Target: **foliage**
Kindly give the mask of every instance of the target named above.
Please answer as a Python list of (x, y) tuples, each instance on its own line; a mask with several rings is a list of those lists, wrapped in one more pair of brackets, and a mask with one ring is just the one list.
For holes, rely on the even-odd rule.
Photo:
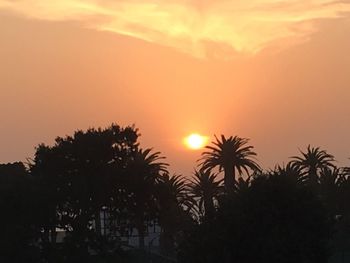
[(195, 170), (193, 177), (189, 186), (190, 188), (190, 194), (193, 198), (197, 199), (198, 206), (198, 210), (200, 214), (203, 219), (207, 219), (213, 217), (215, 212), (215, 205), (218, 201), (219, 197), (223, 190), (221, 185), (222, 181), (217, 179), (218, 175), (210, 172), (210, 170), (206, 170), (200, 169), (202, 170)]
[(254, 158), (256, 154), (253, 150), (254, 146), (247, 145), (249, 140), (245, 138), (241, 138), (237, 136), (227, 138), (223, 135), (221, 135), (221, 139), (215, 136), (215, 140), (216, 141), (212, 142), (213, 146), (206, 146), (207, 151), (203, 152), (201, 160), (202, 169), (207, 170), (211, 170), (216, 167), (218, 167), (220, 171), (224, 170), (224, 182), (227, 193), (233, 188), (236, 181), (235, 171), (237, 170), (240, 176), (244, 171), (248, 174), (250, 168), (254, 171), (261, 170)]
[(307, 174), (306, 179), (307, 183), (313, 187), (315, 192), (317, 189), (317, 185), (319, 182), (319, 171), (325, 168), (335, 168), (335, 165), (333, 163), (335, 160), (333, 155), (329, 154), (324, 150), (322, 150), (318, 147), (312, 147), (309, 145), (306, 152), (300, 151), (302, 156), (294, 156), (290, 158), (292, 158), (291, 165), (298, 169), (299, 171)]
[(178, 236), (177, 234), (191, 221), (191, 216), (190, 211), (194, 202), (188, 194), (186, 180), (182, 175), (176, 175), (170, 176), (166, 172), (158, 178), (157, 189), (158, 207), (159, 205), (158, 216), (158, 220), (162, 230), (160, 236), (160, 243), (161, 249), (164, 254), (171, 254), (174, 250), (175, 243)]
[(38, 202), (38, 194), (35, 180), (29, 176), (28, 171), (22, 163), (15, 163), (0, 165), (0, 208), (2, 212), (0, 219), (1, 232), (0, 239), (0, 262), (37, 262), (39, 258), (39, 248), (37, 242), (39, 238), (40, 231), (39, 227), (40, 221), (40, 211), (41, 207)]
[(211, 262), (215, 261), (222, 262), (274, 262), (278, 263), (289, 262), (327, 262), (327, 245), (330, 225), (324, 213), (322, 205), (309, 189), (298, 185), (287, 177), (277, 173), (258, 177), (252, 180), (249, 187), (230, 196), (226, 196), (220, 206), (217, 219), (209, 224), (203, 224), (192, 231), (189, 235), (189, 240), (180, 248), (180, 262)]
[(161, 172), (167, 172), (166, 168), (167, 164), (161, 161), (165, 157), (161, 157), (159, 152), (152, 153), (150, 149), (143, 150), (141, 149), (135, 149), (131, 154), (126, 166), (125, 188), (127, 192), (128, 196), (127, 204), (128, 218), (132, 226), (136, 227), (139, 237), (139, 246), (142, 250), (144, 247), (144, 238), (147, 222), (154, 221), (157, 209), (156, 182)]
[[(263, 172), (255, 159), (256, 154), (248, 139), (236, 136), (215, 138), (213, 145), (207, 147), (200, 160), (200, 165), (191, 178), (181, 175), (169, 175), (164, 158), (160, 152), (141, 148), (138, 142), (139, 131), (133, 126), (123, 128), (114, 124), (104, 129), (90, 129), (86, 131), (76, 131), (72, 136), (58, 137), (52, 146), (42, 144), (37, 147), (34, 159), (26, 166), (22, 163), (0, 164), (0, 208), (3, 213), (0, 219), (2, 230), (0, 238), (0, 262), (128, 262), (148, 257), (153, 260), (171, 261), (177, 251), (179, 262), (282, 262), (325, 262), (331, 253), (341, 253), (350, 248), (349, 230), (350, 206), (348, 201), (350, 197), (350, 167), (335, 167), (335, 157), (318, 147), (308, 146), (306, 151), (295, 157), (286, 166), (278, 166), (273, 170)], [(158, 258), (145, 252), (145, 238), (149, 224), (157, 224), (161, 229), (159, 240), (163, 256)], [(128, 237), (132, 230), (137, 230), (140, 251), (133, 254), (123, 251), (122, 237)], [(57, 243), (57, 230), (65, 231), (64, 243)], [(101, 221), (101, 215), (107, 217), (105, 221)], [(223, 170), (224, 180), (219, 179)], [(92, 250), (96, 255), (90, 256)], [(213, 172), (218, 167), (218, 173)]]

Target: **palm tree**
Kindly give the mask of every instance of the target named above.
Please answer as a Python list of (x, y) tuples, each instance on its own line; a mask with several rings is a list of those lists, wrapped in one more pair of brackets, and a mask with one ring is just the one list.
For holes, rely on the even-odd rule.
[(208, 219), (212, 218), (215, 212), (215, 208), (214, 201), (217, 200), (222, 191), (222, 185), (221, 187), (222, 180), (217, 180), (217, 174), (210, 173), (210, 170), (205, 170), (195, 170), (193, 178), (189, 185), (191, 194), (194, 198), (198, 198), (198, 205), (200, 214), (204, 215), (204, 219)]
[(299, 171), (307, 173), (307, 180), (310, 186), (316, 189), (319, 182), (319, 177), (318, 173), (321, 169), (326, 168), (335, 168), (335, 165), (333, 163), (335, 160), (333, 155), (329, 154), (324, 150), (322, 150), (318, 147), (311, 147), (309, 144), (306, 152), (300, 151), (302, 156), (294, 156), (290, 158), (292, 158), (291, 165), (299, 169)]
[(175, 237), (178, 232), (182, 229), (184, 224), (186, 220), (190, 215), (188, 212), (192, 205), (191, 200), (187, 194), (187, 190), (186, 179), (181, 175), (176, 175), (170, 176), (167, 172), (158, 177), (157, 187), (158, 209), (159, 215), (158, 217), (161, 228), (160, 241), (160, 245), (163, 252), (168, 254), (174, 251)]
[(350, 198), (350, 167), (345, 167), (341, 168), (341, 176), (338, 181), (339, 187), (339, 203), (340, 215), (350, 218), (350, 204), (348, 201)]
[(253, 150), (254, 146), (247, 145), (250, 139), (242, 138), (238, 137), (238, 136), (226, 138), (224, 135), (221, 135), (221, 140), (215, 136), (216, 141), (212, 142), (213, 146), (208, 146), (204, 147), (209, 151), (202, 153), (201, 163), (203, 170), (211, 170), (218, 166), (220, 173), (223, 169), (224, 173), (224, 183), (226, 192), (230, 192), (233, 188), (235, 184), (236, 180), (236, 169), (241, 176), (244, 170), (247, 174), (249, 169), (256, 171), (261, 169), (254, 159), (256, 154)]
[(287, 165), (282, 165), (284, 166), (277, 165), (273, 171), (269, 174), (277, 174), (288, 177), (289, 179), (298, 185), (303, 186), (305, 185), (307, 178), (306, 180), (307, 173), (302, 171), (291, 162), (288, 162)]
[(133, 215), (132, 221), (133, 221), (138, 232), (139, 240), (139, 246), (142, 250), (144, 247), (144, 237), (146, 228), (146, 221), (155, 216), (156, 204), (156, 182), (161, 172), (167, 173), (166, 167), (168, 164), (160, 161), (166, 157), (160, 157), (160, 152), (151, 153), (152, 149), (148, 149), (144, 150), (140, 149), (136, 149), (132, 154), (126, 170), (128, 174), (126, 181), (126, 187), (129, 193), (129, 204), (128, 208), (131, 215)]
[(187, 191), (186, 180), (183, 175), (175, 175), (171, 176), (170, 177), (168, 173), (162, 173), (157, 179), (159, 187), (160, 192), (160, 196), (158, 197), (163, 198), (159, 201), (161, 202), (165, 202), (175, 201), (178, 205), (185, 206), (185, 207), (190, 206), (189, 201), (187, 194)]
[(340, 209), (339, 205), (340, 201), (340, 186), (344, 177), (344, 173), (341, 169), (337, 168), (331, 168), (325, 167), (321, 169), (319, 178), (320, 188), (320, 194), (324, 204), (327, 209), (329, 214), (333, 217), (339, 214)]

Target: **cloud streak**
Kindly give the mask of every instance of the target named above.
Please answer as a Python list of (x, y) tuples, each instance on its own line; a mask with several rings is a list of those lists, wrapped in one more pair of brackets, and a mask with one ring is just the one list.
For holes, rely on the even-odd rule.
[(230, 0), (205, 1), (193, 0), (173, 0), (169, 1), (159, 0), (148, 1), (122, 0), (118, 1), (106, 0), (62, 0), (58, 1), (36, 0), (0, 0), (0, 9), (9, 10), (31, 18), (54, 21), (77, 21), (87, 27), (126, 35), (147, 41), (174, 48), (197, 57), (228, 57), (238, 54), (255, 54), (265, 49), (275, 50), (287, 47), (307, 40), (317, 29), (317, 21), (321, 19), (332, 19), (344, 16), (350, 11), (350, 2), (327, 0)]

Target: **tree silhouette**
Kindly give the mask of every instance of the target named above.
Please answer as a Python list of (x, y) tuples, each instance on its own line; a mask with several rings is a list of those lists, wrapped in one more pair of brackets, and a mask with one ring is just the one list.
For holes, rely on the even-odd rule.
[[(170, 176), (163, 156), (149, 148), (143, 150), (138, 143), (138, 130), (132, 126), (123, 128), (114, 124), (104, 129), (89, 129), (85, 131), (76, 131), (72, 136), (58, 137), (52, 146), (41, 144), (36, 149), (35, 155), (28, 168), (22, 163), (0, 164), (0, 209), (4, 214), (0, 219), (2, 230), (0, 237), (0, 262), (74, 262), (78, 261), (95, 262), (89, 254), (92, 248), (98, 255), (97, 259), (120, 261), (121, 237), (129, 236), (132, 230), (136, 230), (139, 238), (139, 248), (144, 249), (148, 226), (158, 224), (161, 228), (160, 241), (161, 249), (169, 258), (175, 256), (174, 251), (178, 251), (179, 262), (229, 262), (252, 263), (256, 262), (283, 263), (303, 263), (326, 262), (330, 252), (344, 255), (350, 247), (350, 206), (348, 201), (350, 197), (350, 167), (337, 168), (334, 164), (334, 157), (318, 147), (308, 146), (305, 152), (301, 151), (301, 156), (294, 156), (287, 165), (263, 172), (255, 160), (256, 154), (248, 139), (237, 137), (216, 137), (212, 145), (207, 146), (200, 160), (200, 169), (196, 170), (190, 179), (180, 175)], [(64, 244), (56, 244), (56, 229), (65, 230)], [(224, 180), (219, 180), (215, 168), (224, 172)], [(118, 253), (116, 258), (110, 257), (114, 252)], [(249, 176), (242, 177), (243, 172)]]
[(160, 152), (151, 153), (152, 149), (137, 149), (132, 152), (126, 168), (126, 186), (128, 193), (128, 207), (129, 215), (138, 232), (139, 240), (139, 248), (144, 250), (144, 240), (147, 222), (155, 219), (156, 207), (157, 202), (155, 193), (156, 189), (156, 183), (157, 179), (162, 172), (167, 172), (166, 168), (167, 164), (161, 161), (165, 158), (160, 156)]
[(213, 174), (210, 170), (205, 170), (195, 170), (193, 177), (189, 185), (190, 189), (190, 193), (194, 198), (198, 199), (198, 205), (200, 214), (203, 215), (203, 219), (212, 219), (214, 215), (215, 211), (215, 207), (214, 202), (218, 200), (219, 195), (221, 194), (223, 189), (221, 185), (222, 181), (217, 179), (217, 174)]
[(331, 168), (325, 167), (320, 170), (319, 177), (319, 185), (320, 183), (319, 190), (320, 196), (324, 204), (327, 209), (328, 215), (334, 220), (336, 216), (341, 214), (340, 205), (340, 186), (342, 182), (343, 174), (341, 169), (337, 168)]
[[(334, 209), (337, 209), (334, 226), (333, 230), (334, 234), (332, 238), (331, 243), (333, 249), (333, 253), (340, 256), (342, 260), (341, 262), (346, 262), (349, 260), (348, 251), (350, 251), (350, 205), (349, 201), (350, 195), (350, 167), (343, 167), (340, 172), (340, 177), (337, 178), (336, 183), (336, 188), (332, 182), (334, 181), (331, 177), (328, 181), (330, 186), (326, 188), (331, 196), (334, 197), (333, 190), (335, 187), (337, 190), (337, 199), (336, 206), (333, 208), (334, 202), (329, 202), (327, 204), (330, 208), (329, 210), (333, 212)], [(333, 198), (329, 201), (335, 200)]]
[(192, 206), (192, 202), (187, 193), (186, 179), (181, 175), (170, 176), (166, 172), (160, 175), (157, 181), (157, 183), (158, 215), (159, 223), (162, 229), (160, 236), (160, 244), (162, 252), (166, 254), (170, 254), (174, 252), (174, 248), (177, 234), (182, 230), (191, 216), (189, 212)]
[(40, 252), (38, 243), (40, 236), (40, 211), (42, 207), (39, 202), (38, 198), (40, 194), (36, 180), (30, 176), (26, 168), (22, 163), (19, 162), (10, 164), (0, 164), (0, 210), (3, 214), (0, 218), (1, 233), (0, 238), (0, 262), (33, 263), (39, 261)]
[(223, 135), (221, 135), (221, 139), (219, 139), (215, 136), (216, 141), (212, 142), (213, 146), (207, 146), (205, 147), (207, 151), (202, 154), (201, 163), (203, 170), (211, 170), (216, 167), (218, 167), (220, 171), (224, 170), (224, 183), (226, 192), (230, 192), (234, 187), (236, 180), (236, 169), (240, 176), (244, 170), (247, 174), (249, 171), (248, 169), (256, 170), (260, 170), (259, 166), (253, 158), (257, 155), (253, 150), (253, 146), (247, 145), (249, 140), (245, 138), (241, 138), (236, 136), (227, 138)]
[(344, 216), (348, 216), (350, 219), (350, 202), (347, 201), (350, 200), (350, 167), (345, 167), (342, 171), (341, 177), (340, 177), (338, 181), (339, 185), (339, 199), (340, 215)]
[(85, 250), (87, 254), (87, 246), (86, 241), (94, 239), (94, 235), (101, 236), (101, 226), (100, 215), (101, 209), (109, 205), (118, 182), (115, 178), (120, 177), (131, 152), (137, 147), (138, 131), (133, 127), (121, 128), (115, 124), (105, 129), (90, 129), (86, 131), (76, 131), (73, 136), (68, 136), (64, 138), (58, 137), (54, 146), (39, 145), (30, 169), (33, 176), (39, 179), (44, 193), (42, 197), (47, 203), (44, 207), (45, 221), (43, 225), (44, 240), (49, 241), (47, 233), (51, 232), (51, 242), (54, 242), (54, 238), (56, 227), (66, 230), (66, 240), (77, 248), (72, 251)]
[(269, 172), (269, 174), (279, 174), (288, 178), (289, 180), (294, 181), (294, 183), (297, 185), (304, 186), (308, 183), (306, 183), (307, 179), (307, 173), (303, 171), (302, 171), (291, 162), (288, 162), (287, 165), (282, 166), (278, 165), (276, 166), (274, 170)]
[(302, 156), (294, 156), (290, 158), (294, 159), (290, 163), (297, 168), (302, 172), (307, 172), (307, 183), (311, 185), (314, 189), (314, 191), (317, 191), (319, 180), (319, 171), (324, 168), (335, 168), (335, 165), (333, 163), (335, 160), (333, 155), (329, 154), (324, 150), (322, 150), (318, 147), (312, 147), (309, 145), (306, 152), (300, 151)]
[(296, 262), (309, 263), (327, 262), (328, 254), (328, 242), (330, 230), (330, 225), (320, 201), (308, 188), (297, 183), (293, 178), (275, 173), (254, 177), (248, 187), (225, 199), (220, 205), (216, 219), (209, 224), (202, 224), (196, 227), (188, 234), (187, 239), (180, 247), (179, 256), (179, 263), (226, 262), (253, 263), (257, 262), (282, 263), (292, 263)]

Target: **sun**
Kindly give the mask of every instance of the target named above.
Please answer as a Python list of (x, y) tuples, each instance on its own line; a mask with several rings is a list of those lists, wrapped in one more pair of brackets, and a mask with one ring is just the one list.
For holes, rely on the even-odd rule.
[(192, 133), (184, 139), (184, 142), (187, 147), (193, 150), (197, 150), (202, 148), (207, 144), (208, 138), (207, 136), (203, 136), (197, 133)]

